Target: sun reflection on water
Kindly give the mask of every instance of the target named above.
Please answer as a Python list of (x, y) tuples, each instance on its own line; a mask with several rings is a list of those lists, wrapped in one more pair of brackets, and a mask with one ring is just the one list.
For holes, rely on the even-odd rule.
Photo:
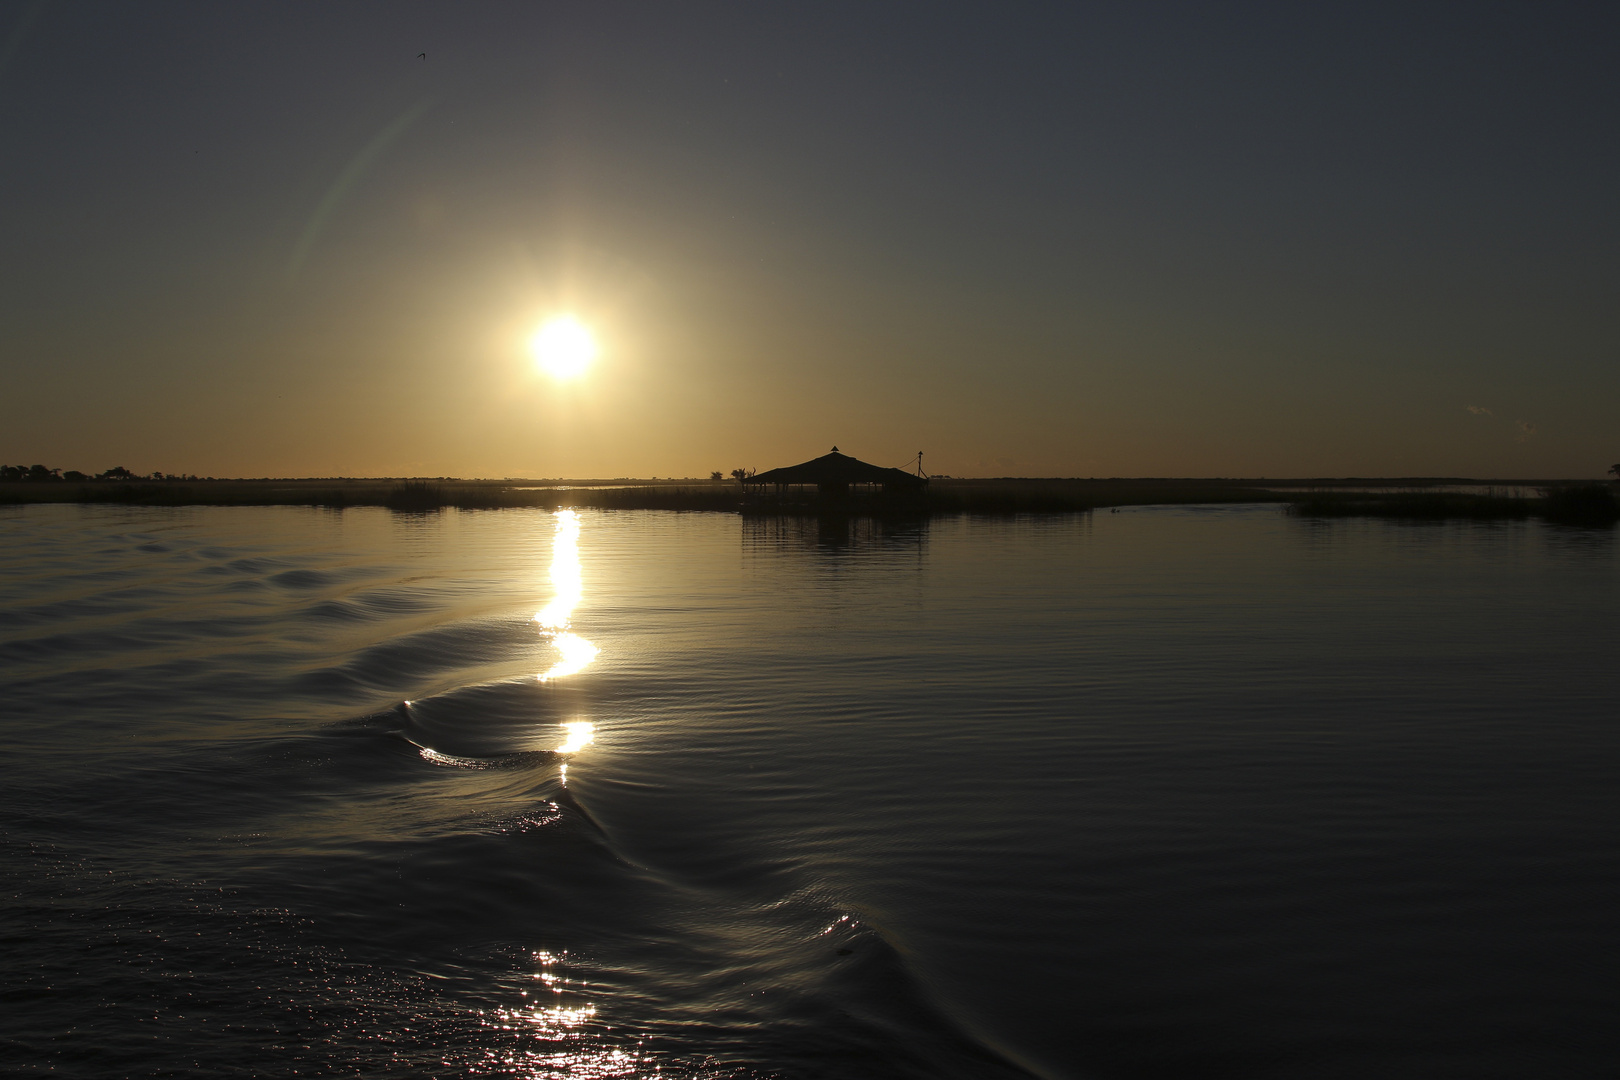
[(594, 737), (594, 724), (588, 721), (567, 722), (563, 726), (567, 733), (566, 741), (555, 749), (557, 754), (572, 754), (591, 744)]
[[(562, 957), (543, 950), (533, 955), (540, 968), (534, 976), (535, 989), (521, 991), (522, 1003), (479, 1013), (482, 1024), (519, 1037), (518, 1045), (487, 1051), (484, 1060), (473, 1065), (472, 1074), (491, 1072), (540, 1080), (651, 1080), (662, 1073), (642, 1051), (639, 1043), (627, 1045), (621, 1036), (615, 1045), (608, 1027), (597, 1018), (597, 1006), (579, 995), (582, 981), (563, 979), (554, 969)], [(599, 651), (595, 645), (571, 631), (571, 617), (584, 595), (579, 555), (580, 519), (574, 510), (557, 511), (550, 579), (556, 595), (534, 618), (544, 639), (558, 652), (556, 663), (536, 677), (543, 683), (578, 673), (592, 663)], [(564, 739), (553, 751), (561, 756), (575, 754), (594, 742), (594, 723), (580, 719), (563, 723)], [(561, 781), (566, 787), (568, 764), (561, 763)]]
[(570, 632), (562, 632), (553, 635), (551, 643), (559, 652), (560, 658), (553, 666), (539, 676), (540, 681), (546, 681), (574, 674), (582, 670), (592, 662), (600, 650), (590, 642)]
[(558, 662), (537, 677), (543, 682), (575, 674), (589, 665), (600, 651), (596, 646), (571, 631), (571, 615), (583, 596), (583, 582), (579, 559), (580, 521), (574, 510), (561, 510), (556, 513), (557, 522), (550, 576), (556, 594), (552, 601), (534, 617), (542, 632), (559, 654)]
[(556, 511), (556, 529), (550, 575), (556, 594), (552, 602), (536, 615), (536, 620), (543, 628), (557, 630), (566, 628), (573, 609), (582, 599), (582, 578), (578, 556), (578, 541), (580, 534), (580, 525), (577, 512), (570, 510)]
[[(635, 1048), (606, 1043), (607, 1030), (597, 1019), (597, 1007), (587, 1000), (574, 1004), (565, 1000), (571, 980), (564, 979), (553, 971), (561, 956), (543, 950), (534, 955), (541, 968), (532, 978), (541, 985), (535, 1000), (481, 1014), (484, 1024), (522, 1037), (520, 1046), (490, 1053), (488, 1063), (535, 1080), (562, 1080), (566, 1078), (587, 1078), (591, 1080), (642, 1080), (660, 1075), (656, 1067), (644, 1072), (651, 1059)], [(532, 995), (524, 990), (525, 1000)]]

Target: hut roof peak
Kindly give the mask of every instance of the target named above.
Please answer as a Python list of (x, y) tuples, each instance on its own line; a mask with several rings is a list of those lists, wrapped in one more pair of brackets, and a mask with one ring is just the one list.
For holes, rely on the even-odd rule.
[(899, 469), (876, 466), (842, 453), (835, 446), (831, 452), (797, 465), (784, 467), (757, 474), (745, 482), (751, 484), (809, 484), (822, 485), (875, 484), (906, 486), (918, 486), (925, 482), (923, 478)]

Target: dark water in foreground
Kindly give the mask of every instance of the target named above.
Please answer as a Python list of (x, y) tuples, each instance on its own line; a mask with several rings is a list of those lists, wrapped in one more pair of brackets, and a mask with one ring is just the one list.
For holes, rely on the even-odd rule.
[(0, 957), (0, 1061), (11, 1073), (107, 1077), (172, 1075), (808, 1078), (1605, 1077), (1620, 1073), (1619, 555), (1616, 534), (1544, 526), (1289, 520), (1272, 508), (1146, 509), (1046, 522), (941, 521), (910, 531), (652, 513), (455, 512), (421, 517), (273, 508), (154, 511), (47, 505), (0, 511)]

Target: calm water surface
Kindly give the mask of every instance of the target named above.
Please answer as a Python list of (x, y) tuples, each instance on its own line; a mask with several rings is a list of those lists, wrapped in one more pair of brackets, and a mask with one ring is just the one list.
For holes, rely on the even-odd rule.
[(423, 516), (281, 508), (163, 510), (46, 506), (0, 510), (0, 944), (0, 1057), (9, 1071), (94, 1077), (212, 1075), (776, 1078), (1610, 1077), (1620, 1073), (1620, 730), (1620, 547), (1614, 534), (1543, 526), (1290, 520), (1272, 508), (1153, 508), (1048, 521), (945, 520), (912, 529), (644, 512), (463, 511)]

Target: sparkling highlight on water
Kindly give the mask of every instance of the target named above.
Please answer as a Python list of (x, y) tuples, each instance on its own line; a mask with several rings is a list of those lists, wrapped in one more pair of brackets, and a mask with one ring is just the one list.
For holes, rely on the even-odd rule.
[(535, 621), (559, 655), (558, 660), (537, 678), (543, 682), (576, 674), (590, 664), (599, 652), (597, 646), (570, 631), (572, 613), (583, 597), (583, 584), (578, 547), (580, 528), (578, 514), (572, 510), (561, 510), (556, 513), (557, 521), (550, 575), (556, 594), (552, 601), (535, 616)]

